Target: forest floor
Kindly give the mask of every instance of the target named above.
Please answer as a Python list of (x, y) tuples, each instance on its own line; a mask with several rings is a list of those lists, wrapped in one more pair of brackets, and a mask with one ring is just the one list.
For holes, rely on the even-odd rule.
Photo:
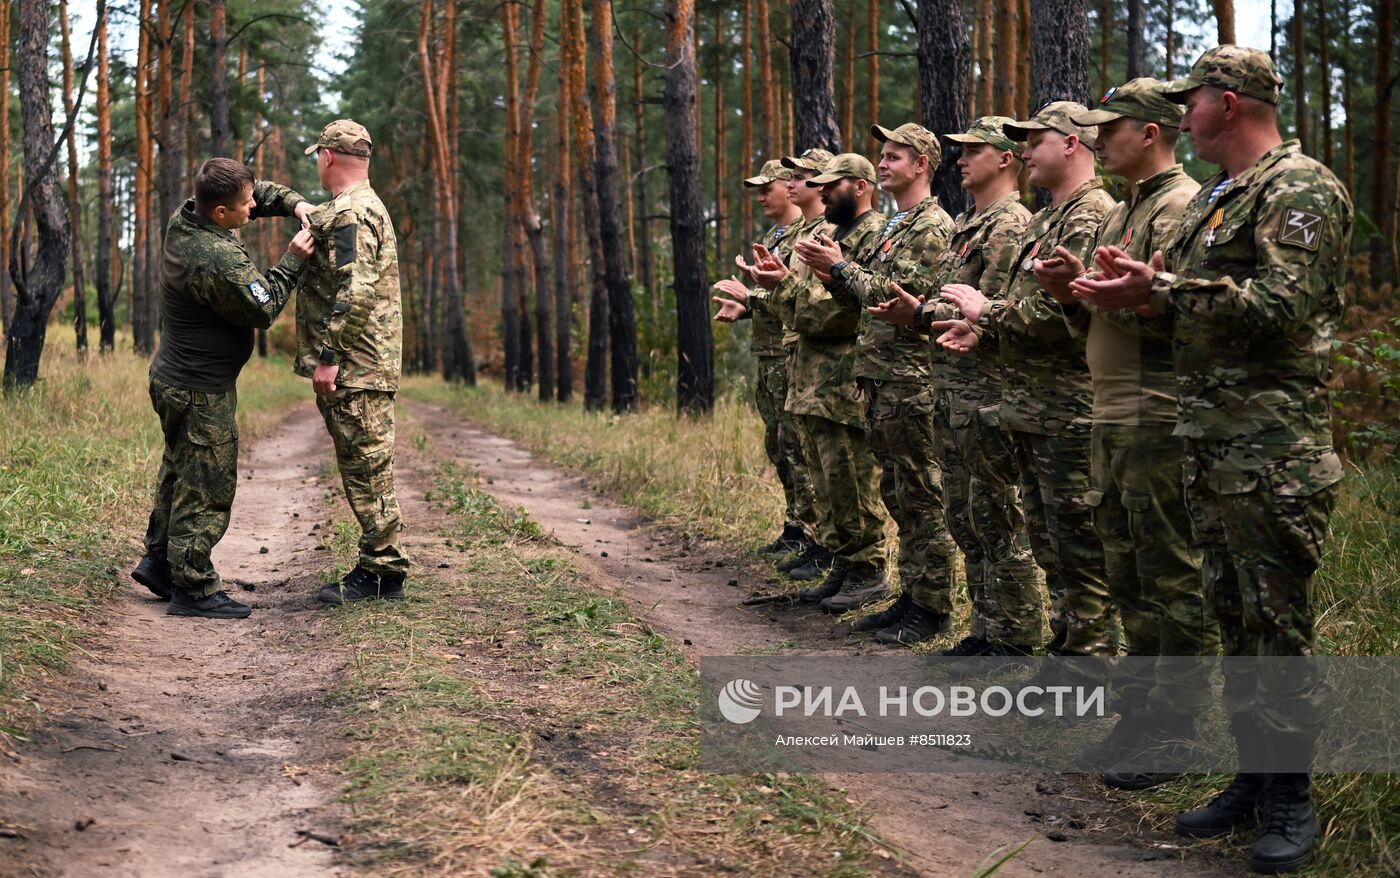
[(997, 875), (1204, 876), (1241, 874), (1213, 845), (1190, 847), (1083, 777), (1059, 775), (713, 775), (697, 770), (695, 665), (703, 654), (870, 654), (879, 648), (839, 633), (818, 613), (741, 604), (771, 576), (727, 547), (656, 525), (444, 406), (406, 399), (400, 404), (398, 486), (416, 571), (405, 603), (322, 611), (314, 601), (315, 588), (353, 564), (354, 531), (329, 464), (328, 443), (315, 408), (303, 403), (245, 453), (232, 526), (215, 557), (232, 590), (257, 608), (249, 621), (217, 622), (173, 618), (139, 586), (123, 587), (80, 657), (40, 695), (46, 721), (0, 763), (0, 875), (281, 876), (375, 874), (532, 876), (579, 875), (973, 875), (1002, 853), (1029, 842)]

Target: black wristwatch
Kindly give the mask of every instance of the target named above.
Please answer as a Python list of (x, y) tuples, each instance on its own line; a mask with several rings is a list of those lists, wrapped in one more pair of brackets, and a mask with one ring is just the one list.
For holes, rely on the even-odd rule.
[(843, 273), (849, 263), (848, 260), (843, 259), (833, 264), (829, 272), (833, 278), (840, 280), (843, 279)]
[(336, 353), (327, 347), (323, 347), (320, 352), (318, 358), (318, 362), (324, 365), (335, 365), (338, 359)]

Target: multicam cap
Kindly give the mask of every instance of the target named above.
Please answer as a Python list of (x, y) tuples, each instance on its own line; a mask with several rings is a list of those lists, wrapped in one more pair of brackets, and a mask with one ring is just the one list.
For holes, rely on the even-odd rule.
[(824, 149), (818, 148), (811, 148), (796, 156), (789, 156), (781, 158), (781, 163), (783, 167), (794, 170), (802, 170), (820, 173), (834, 156), (834, 154)]
[(330, 122), (322, 131), (316, 143), (306, 148), (305, 154), (309, 155), (321, 148), (329, 149), (336, 152), (366, 157), (371, 155), (372, 141), (367, 129), (352, 120), (343, 119)]
[(746, 179), (742, 182), (746, 187), (757, 188), (775, 182), (791, 180), (792, 175), (791, 170), (783, 166), (781, 160), (775, 159), (764, 163), (758, 175)]
[(808, 187), (817, 187), (846, 178), (862, 179), (872, 184), (877, 182), (875, 171), (869, 160), (859, 154), (843, 153), (832, 158), (826, 165), (821, 174), (806, 181)]
[(1182, 107), (1166, 98), (1163, 89), (1166, 84), (1153, 78), (1141, 77), (1110, 89), (1101, 98), (1098, 108), (1082, 113), (1071, 113), (1072, 120), (1079, 125), (1095, 126), (1124, 117), (1179, 128), (1183, 114)]
[(981, 143), (989, 144), (1000, 150), (1011, 152), (1019, 158), (1022, 151), (1022, 144), (1008, 137), (1003, 127), (1016, 124), (1014, 119), (1003, 116), (985, 116), (976, 119), (965, 133), (943, 135), (948, 140), (962, 144)]
[(1284, 81), (1277, 73), (1271, 57), (1263, 50), (1232, 45), (1221, 45), (1205, 51), (1195, 63), (1187, 77), (1169, 82), (1164, 89), (1167, 99), (1179, 103), (1185, 103), (1188, 92), (1203, 86), (1210, 86), (1252, 97), (1277, 106)]
[(929, 158), (931, 170), (937, 168), (941, 159), (941, 148), (936, 136), (926, 128), (916, 123), (906, 123), (893, 130), (872, 123), (870, 130), (873, 138), (881, 142), (891, 142), (912, 148), (918, 153)]
[(1004, 125), (1003, 130), (1006, 136), (1013, 140), (1022, 141), (1029, 140), (1030, 132), (1038, 130), (1053, 130), (1065, 135), (1075, 135), (1087, 146), (1092, 147), (1096, 138), (1095, 127), (1076, 124), (1070, 114), (1084, 114), (1088, 109), (1078, 103), (1070, 101), (1055, 101), (1044, 105), (1027, 121)]

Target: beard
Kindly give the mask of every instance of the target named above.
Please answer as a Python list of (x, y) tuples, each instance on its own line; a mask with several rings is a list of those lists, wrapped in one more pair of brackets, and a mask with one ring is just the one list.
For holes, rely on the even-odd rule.
[(845, 227), (856, 218), (858, 206), (856, 197), (853, 192), (834, 193), (825, 208), (824, 215), (827, 220), (838, 227)]

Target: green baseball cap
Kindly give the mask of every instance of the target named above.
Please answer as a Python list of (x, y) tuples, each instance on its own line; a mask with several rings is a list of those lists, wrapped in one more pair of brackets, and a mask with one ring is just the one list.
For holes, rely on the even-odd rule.
[(1015, 119), (1003, 116), (985, 116), (976, 119), (964, 134), (944, 134), (945, 139), (962, 144), (985, 143), (1004, 151), (1010, 151), (1019, 158), (1022, 151), (1021, 144), (1007, 136), (1004, 127), (1008, 125), (1015, 126)]
[(1071, 114), (1073, 121), (1080, 125), (1095, 126), (1121, 118), (1127, 118), (1179, 128), (1183, 113), (1181, 106), (1167, 99), (1163, 89), (1166, 84), (1153, 78), (1143, 77), (1133, 79), (1122, 85), (1109, 89), (1101, 99), (1098, 108), (1084, 112)]
[(308, 155), (322, 148), (346, 154), (367, 157), (371, 155), (372, 141), (366, 128), (352, 120), (342, 119), (329, 123), (322, 131), (316, 143), (306, 148), (304, 152)]
[(1044, 130), (1053, 130), (1066, 136), (1074, 135), (1087, 146), (1092, 147), (1096, 138), (1095, 127), (1076, 124), (1070, 114), (1084, 114), (1088, 109), (1077, 102), (1067, 101), (1055, 101), (1044, 105), (1026, 121), (1003, 125), (1003, 131), (1008, 138), (1018, 141), (1028, 141), (1031, 131)]
[(789, 156), (781, 158), (781, 163), (783, 167), (794, 170), (803, 170), (812, 172), (821, 173), (829, 161), (834, 157), (833, 153), (821, 148), (811, 148), (796, 156)]
[(937, 168), (941, 159), (941, 148), (936, 136), (923, 126), (915, 123), (906, 123), (893, 130), (872, 123), (870, 130), (873, 137), (879, 142), (891, 142), (912, 148), (918, 154), (928, 157), (931, 170)]
[(1259, 99), (1274, 105), (1278, 105), (1284, 81), (1277, 73), (1271, 57), (1263, 50), (1233, 45), (1221, 45), (1205, 51), (1195, 63), (1186, 77), (1169, 82), (1164, 89), (1167, 99), (1184, 104), (1188, 93), (1202, 86), (1209, 86)]
[(792, 176), (791, 170), (783, 166), (780, 160), (774, 159), (764, 163), (758, 175), (746, 179), (742, 182), (746, 187), (757, 188), (775, 182), (786, 181), (790, 180)]
[(821, 174), (806, 181), (808, 187), (817, 187), (846, 178), (862, 179), (872, 184), (877, 182), (875, 171), (869, 160), (859, 154), (845, 153), (835, 156), (827, 163)]

